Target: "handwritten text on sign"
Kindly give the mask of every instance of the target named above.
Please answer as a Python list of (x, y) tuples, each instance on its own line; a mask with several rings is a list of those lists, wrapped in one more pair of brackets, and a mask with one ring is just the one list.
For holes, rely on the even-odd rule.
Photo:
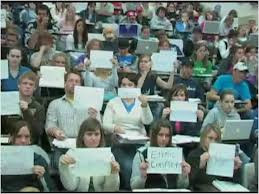
[(164, 148), (153, 147), (149, 147), (148, 150), (148, 156), (147, 158), (149, 163), (149, 167), (147, 171), (147, 173), (160, 174), (181, 174), (182, 170), (181, 164), (182, 160), (182, 148), (168, 148), (162, 147)]

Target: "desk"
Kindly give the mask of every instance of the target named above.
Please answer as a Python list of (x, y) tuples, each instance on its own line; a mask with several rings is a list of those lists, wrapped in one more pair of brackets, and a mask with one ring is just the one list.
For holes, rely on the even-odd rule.
[(1, 135), (1, 145), (5, 145), (9, 144), (9, 135)]

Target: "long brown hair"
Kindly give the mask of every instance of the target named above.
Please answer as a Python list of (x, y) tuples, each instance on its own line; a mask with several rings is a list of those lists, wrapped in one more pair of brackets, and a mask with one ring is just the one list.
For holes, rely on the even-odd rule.
[(150, 146), (153, 146), (158, 147), (157, 138), (158, 135), (162, 127), (170, 129), (169, 130), (169, 136), (170, 136), (168, 145), (167, 146), (167, 147), (171, 147), (172, 145), (172, 137), (173, 133), (171, 123), (166, 119), (160, 119), (155, 121), (151, 124), (150, 129), (150, 133), (151, 131), (150, 138)]
[(86, 147), (84, 143), (84, 136), (87, 131), (95, 131), (99, 129), (101, 134), (101, 138), (98, 147), (103, 147), (105, 146), (104, 133), (103, 129), (100, 123), (97, 119), (92, 118), (88, 118), (81, 124), (80, 128), (76, 141), (76, 147), (79, 148), (84, 148)]
[(30, 126), (28, 122), (27, 124), (27, 122), (23, 120), (19, 120), (19, 122), (18, 120), (12, 128), (10, 132), (10, 136), (9, 140), (10, 144), (14, 144), (16, 137), (17, 139), (18, 134), (22, 127), (27, 127), (29, 131), (30, 135), (30, 142), (32, 142), (32, 131)]

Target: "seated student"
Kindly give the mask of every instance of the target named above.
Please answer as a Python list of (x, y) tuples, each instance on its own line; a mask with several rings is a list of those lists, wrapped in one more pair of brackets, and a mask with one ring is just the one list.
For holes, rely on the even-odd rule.
[(237, 29), (237, 39), (238, 43), (241, 43), (239, 44), (244, 45), (248, 39), (248, 33), (247, 29), (248, 25), (246, 25), (242, 24), (244, 25), (239, 25)]
[(186, 57), (181, 60), (180, 71), (180, 72), (179, 76), (175, 76), (174, 83), (175, 84), (180, 84), (180, 83), (185, 85), (187, 89), (189, 98), (199, 98), (203, 103), (204, 99), (204, 93), (203, 89), (197, 80), (193, 79), (192, 75), (193, 71), (194, 62), (191, 58), (187, 57)]
[[(119, 176), (120, 166), (118, 162), (116, 162), (113, 155), (111, 155), (112, 160), (111, 163), (111, 174), (107, 176), (79, 176), (71, 171), (70, 165), (75, 164), (77, 161), (73, 157), (68, 154), (65, 154), (60, 157), (59, 164), (59, 168), (60, 178), (63, 185), (68, 191), (83, 192), (115, 192), (119, 190), (120, 181)], [(93, 118), (89, 118), (83, 122), (80, 127), (78, 135), (76, 141), (76, 148), (83, 148), (87, 149), (104, 147), (105, 146), (103, 129), (99, 121)]]
[(86, 23), (82, 19), (78, 19), (75, 23), (74, 27), (73, 34), (68, 35), (66, 39), (66, 50), (84, 50), (87, 42), (88, 40), (88, 31)]
[(18, 91), (18, 81), (20, 76), (29, 71), (31, 71), (32, 70), (28, 68), (21, 65), (22, 55), (22, 48), (18, 47), (12, 47), (11, 49), (10, 47), (7, 57), (8, 61), (9, 73), (9, 78), (7, 79), (1, 80), (1, 91)]
[[(138, 134), (146, 135), (145, 125), (147, 125), (151, 123), (153, 119), (152, 113), (149, 107), (147, 100), (145, 96), (142, 95), (137, 98), (124, 98), (116, 97), (109, 101), (104, 112), (103, 119), (103, 126), (105, 131), (112, 134), (121, 133), (125, 133), (128, 131), (134, 131), (140, 133)], [(124, 88), (137, 88), (137, 82), (136, 75), (132, 73), (133, 74), (126, 74), (120, 75), (119, 83), (119, 87)]]
[(107, 27), (103, 29), (103, 35), (105, 39), (105, 41), (103, 41), (103, 50), (113, 51), (115, 53), (119, 52), (118, 51), (118, 38), (117, 38), (115, 30), (111, 27)]
[(203, 43), (199, 43), (195, 45), (193, 56), (194, 66), (193, 71), (194, 69), (194, 75), (211, 74), (212, 74), (212, 64), (210, 60), (209, 59), (209, 53), (207, 45)]
[(39, 34), (38, 41), (35, 46), (40, 51), (35, 52), (31, 55), (30, 62), (31, 65), (36, 71), (40, 69), (40, 66), (47, 65), (49, 65), (52, 58), (56, 51), (55, 50), (53, 47), (53, 38), (51, 34), (47, 32), (40, 32)]
[(227, 36), (219, 41), (218, 46), (218, 60), (227, 58), (230, 54), (231, 48), (236, 44), (237, 40), (237, 35), (236, 31), (232, 30), (231, 29)]
[(97, 14), (95, 10), (96, 6), (96, 3), (94, 2), (89, 2), (87, 5), (86, 9), (84, 9), (78, 14), (82, 19), (84, 21), (87, 23), (96, 23), (96, 20)]
[[(173, 126), (174, 134), (178, 134), (195, 136), (199, 136), (200, 134), (201, 122), (203, 121), (204, 113), (203, 111), (198, 109), (197, 114), (197, 116), (198, 118), (196, 123), (186, 122), (177, 121), (171, 122), (172, 126)], [(169, 119), (170, 114), (172, 110), (170, 108), (170, 102), (173, 101), (188, 101), (188, 93), (185, 85), (181, 84), (176, 84), (178, 85), (174, 85), (172, 89), (169, 91), (168, 96), (166, 100), (167, 100), (165, 104), (166, 107), (163, 110), (162, 114), (162, 118), (167, 118)]]
[(129, 40), (125, 38), (126, 39), (119, 39), (119, 41), (118, 45), (119, 51), (116, 55), (119, 63), (119, 72), (137, 72), (137, 57), (129, 52), (130, 47)]
[(210, 101), (215, 102), (219, 100), (220, 100), (220, 93), (227, 89), (231, 89), (234, 91), (235, 99), (236, 100), (241, 100), (245, 102), (244, 106), (241, 107), (237, 109), (237, 110), (240, 115), (242, 119), (246, 119), (251, 118), (251, 107), (252, 109), (251, 100), (251, 95), (247, 84), (244, 80), (248, 71), (246, 64), (242, 62), (238, 62), (234, 67), (232, 73), (232, 75), (222, 75), (218, 77), (211, 89), (208, 93), (206, 98)]
[(159, 51), (167, 50), (171, 50), (176, 51), (177, 55), (182, 55), (182, 53), (180, 49), (177, 45), (173, 44), (170, 43), (168, 39), (160, 39), (159, 41), (158, 48), (159, 46)]
[(228, 35), (231, 29), (232, 31), (233, 29), (234, 17), (233, 17), (229, 15), (224, 19), (223, 18), (223, 22), (222, 20), (219, 27), (219, 35), (223, 37)]
[(181, 19), (176, 22), (176, 31), (181, 33), (182, 32), (191, 32), (193, 28), (193, 24), (191, 22), (189, 17), (189, 13), (185, 11), (184, 10), (181, 14)]
[(109, 100), (117, 96), (116, 91), (117, 86), (118, 88), (118, 74), (117, 72), (118, 62), (115, 58), (111, 59), (113, 65), (112, 69), (96, 68), (94, 72), (90, 72), (89, 70), (90, 66), (90, 60), (86, 62), (85, 67), (86, 65), (86, 70), (84, 76), (84, 85), (90, 87), (104, 88), (104, 100)]
[(207, 125), (213, 123), (217, 123), (219, 127), (223, 128), (225, 126), (226, 120), (240, 120), (240, 116), (237, 112), (235, 108), (234, 109), (235, 99), (234, 94), (232, 90), (224, 90), (220, 95), (220, 99), (218, 103), (214, 106), (214, 108), (209, 111), (204, 120), (202, 125), (202, 129), (201, 130)]
[[(25, 36), (24, 40), (25, 46), (31, 49), (35, 49), (35, 45), (36, 45), (39, 34), (40, 33), (45, 32), (49, 32), (50, 34), (55, 33), (56, 33), (60, 30), (59, 29), (57, 26), (57, 24), (53, 19), (51, 15), (50, 10), (47, 5), (41, 4), (40, 3), (37, 7), (36, 12), (37, 16), (37, 20), (35, 22), (34, 20), (29, 22), (25, 31)], [(54, 40), (56, 40), (56, 36), (54, 36)]]
[(167, 12), (166, 8), (161, 6), (157, 8), (155, 17), (152, 18), (150, 22), (150, 28), (156, 30), (160, 29), (159, 30), (163, 29), (164, 30), (168, 30), (172, 31), (173, 29), (171, 22), (166, 18), (166, 14)]
[(194, 192), (214, 192), (218, 191), (212, 184), (213, 180), (217, 179), (235, 182), (238, 182), (240, 179), (240, 168), (242, 163), (239, 157), (240, 156), (235, 156), (234, 163), (234, 173), (233, 178), (221, 177), (217, 176), (209, 175), (206, 174), (206, 170), (207, 162), (210, 156), (208, 152), (209, 147), (210, 143), (219, 143), (221, 139), (221, 133), (219, 127), (215, 124), (207, 124), (201, 134), (200, 142), (200, 146), (194, 150), (189, 154), (187, 158), (187, 162), (191, 165), (190, 182), (191, 187)]
[(147, 159), (147, 153), (148, 147), (173, 147), (172, 142), (172, 136), (173, 134), (171, 124), (166, 120), (161, 119), (152, 123), (150, 130), (151, 130), (150, 137), (150, 145), (142, 147), (138, 149), (133, 160), (132, 168), (132, 172), (130, 181), (132, 189), (153, 188), (163, 188), (170, 189), (183, 188), (187, 188), (189, 184), (188, 175), (191, 171), (191, 167), (188, 163), (183, 160), (181, 164), (182, 168), (182, 172), (180, 175), (172, 174), (147, 174), (147, 170), (149, 166)]
[[(174, 78), (174, 71), (170, 72), (170, 76), (167, 82), (166, 82), (159, 77), (159, 76), (155, 74), (151, 71), (152, 63), (150, 55), (141, 55), (138, 62), (138, 68), (139, 72), (137, 75), (138, 82), (137, 86), (141, 89), (141, 93), (145, 95), (155, 95), (155, 90), (157, 86), (160, 88), (169, 90), (172, 87)], [(161, 108), (161, 105), (158, 103), (149, 103), (151, 110), (155, 119), (160, 117)]]
[(18, 80), (18, 85), (20, 97), (20, 103), (21, 115), (13, 116), (15, 115), (7, 116), (1, 116), (2, 132), (4, 134), (6, 134), (10, 132), (10, 131), (21, 118), (22, 118), (31, 125), (32, 129), (31, 139), (31, 143), (41, 145), (41, 142), (44, 129), (45, 115), (44, 107), (33, 97), (33, 94), (37, 87), (38, 78), (37, 78), (36, 74), (31, 71), (24, 73)]
[[(55, 191), (56, 187), (53, 183), (50, 177), (48, 169), (48, 165), (46, 161), (42, 156), (35, 153), (34, 154), (34, 165), (32, 170), (32, 174), (24, 175), (1, 175), (1, 187), (2, 185), (1, 191), (4, 192), (19, 192), (19, 191), (29, 187), (36, 189), (34, 190), (38, 190), (41, 192), (46, 191), (47, 188), (49, 191)], [(9, 141), (11, 145), (22, 146), (30, 145), (31, 143), (32, 134), (31, 129), (28, 124), (28, 123), (22, 120), (21, 120), (19, 121), (18, 121), (13, 129), (10, 133), (10, 137)], [(48, 187), (44, 189), (44, 185), (46, 186)], [(21, 160), (23, 159), (21, 158), (16, 158)], [(43, 184), (43, 181), (45, 181), (45, 184)]]
[(90, 51), (93, 50), (102, 50), (103, 46), (102, 42), (100, 40), (96, 39), (93, 39), (88, 42), (86, 47), (85, 48), (85, 54), (83, 54), (78, 57), (73, 59), (75, 61), (74, 68), (80, 71), (86, 70), (85, 69), (85, 60), (89, 60), (90, 58)]
[(226, 74), (231, 74), (232, 71), (235, 64), (241, 61), (245, 61), (244, 48), (245, 47), (239, 46), (233, 46), (228, 57), (226, 58), (221, 60), (218, 66), (218, 71), (217, 75)]
[(251, 84), (256, 85), (256, 83), (259, 83), (256, 81), (256, 77), (258, 74), (258, 58), (256, 50), (256, 47), (248, 45), (245, 49), (245, 53), (246, 61), (248, 67), (249, 73), (247, 77), (247, 79)]
[[(53, 55), (52, 59), (48, 65), (50, 66), (65, 67), (66, 72), (69, 72), (71, 68), (70, 66), (70, 62), (68, 57), (65, 53), (61, 52), (58, 52)], [(51, 98), (46, 100), (52, 100), (58, 98), (59, 98), (65, 94), (63, 88), (55, 88), (41, 87), (40, 90), (40, 96), (43, 97), (49, 97)], [(48, 101), (47, 104), (48, 106)]]
[[(87, 110), (83, 109), (76, 109), (74, 102), (74, 90), (76, 86), (81, 86), (82, 82), (82, 78), (79, 72), (74, 70), (69, 72), (65, 75), (65, 84), (64, 88), (65, 92), (65, 95), (61, 97), (50, 102), (47, 112), (45, 129), (47, 134), (51, 137), (61, 141), (65, 140), (65, 138), (73, 138), (77, 137), (80, 125), (83, 121), (89, 117), (95, 118), (97, 117), (100, 121), (100, 113), (93, 108), (88, 108)], [(63, 154), (65, 150), (57, 147), (53, 147), (54, 151), (53, 162), (53, 168), (57, 168), (60, 155)]]
[[(67, 34), (71, 34), (72, 33), (75, 26), (76, 21), (80, 18), (78, 17), (80, 16), (76, 15), (76, 10), (74, 5), (72, 4), (74, 3), (69, 3), (66, 9), (66, 10), (64, 18), (62, 18), (58, 25), (59, 25), (61, 35), (63, 33)], [(61, 36), (61, 39), (63, 39), (63, 36)], [(65, 36), (64, 39), (66, 38)]]

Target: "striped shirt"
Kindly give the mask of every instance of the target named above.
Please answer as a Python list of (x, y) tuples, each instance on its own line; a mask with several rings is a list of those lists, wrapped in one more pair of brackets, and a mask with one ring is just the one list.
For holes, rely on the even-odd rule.
[[(72, 138), (76, 138), (78, 134), (80, 126), (83, 121), (88, 118), (88, 111), (85, 109), (76, 109), (73, 104), (73, 103), (69, 102), (65, 96), (62, 97), (52, 101), (49, 105), (47, 112), (47, 115), (45, 129), (47, 130), (54, 127), (58, 128), (64, 131), (66, 137)], [(97, 119), (100, 120), (100, 114), (98, 111)]]

